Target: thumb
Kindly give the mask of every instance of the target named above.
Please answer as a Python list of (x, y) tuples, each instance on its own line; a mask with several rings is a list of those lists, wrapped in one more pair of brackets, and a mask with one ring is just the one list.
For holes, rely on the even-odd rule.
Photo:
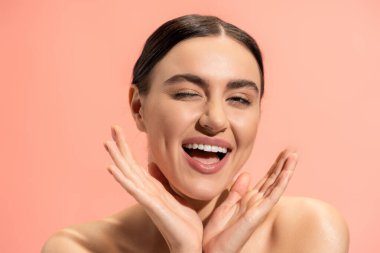
[(228, 196), (226, 200), (224, 201), (229, 205), (233, 205), (241, 199), (247, 192), (251, 181), (250, 174), (246, 172), (241, 173), (236, 180), (231, 188)]

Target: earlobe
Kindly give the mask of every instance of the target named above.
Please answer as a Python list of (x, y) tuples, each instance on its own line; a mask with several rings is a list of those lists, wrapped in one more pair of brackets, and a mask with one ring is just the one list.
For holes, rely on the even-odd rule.
[(145, 128), (143, 116), (142, 111), (142, 97), (141, 97), (137, 87), (134, 85), (132, 85), (129, 90), (129, 102), (131, 110), (132, 115), (135, 121), (137, 128), (141, 131), (145, 132)]

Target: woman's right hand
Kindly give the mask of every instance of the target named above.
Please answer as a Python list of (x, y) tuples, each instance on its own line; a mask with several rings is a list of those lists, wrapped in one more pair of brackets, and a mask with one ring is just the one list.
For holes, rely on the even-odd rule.
[(150, 173), (136, 162), (124, 138), (121, 127), (117, 126), (112, 126), (112, 133), (113, 141), (105, 141), (105, 147), (115, 164), (110, 165), (107, 169), (122, 186), (129, 193), (141, 204), (165, 239), (170, 249), (170, 252), (192, 252), (202, 252), (203, 225), (199, 217), (196, 212), (185, 204), (183, 199), (171, 191), (166, 179), (155, 164), (151, 163), (149, 166)]

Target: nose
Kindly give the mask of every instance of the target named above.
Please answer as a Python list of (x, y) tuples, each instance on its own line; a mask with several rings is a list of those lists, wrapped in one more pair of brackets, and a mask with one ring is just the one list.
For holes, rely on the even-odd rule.
[(199, 125), (210, 134), (216, 134), (220, 132), (223, 132), (227, 127), (227, 118), (222, 102), (216, 101), (208, 101), (206, 105), (205, 103), (205, 108), (199, 120)]

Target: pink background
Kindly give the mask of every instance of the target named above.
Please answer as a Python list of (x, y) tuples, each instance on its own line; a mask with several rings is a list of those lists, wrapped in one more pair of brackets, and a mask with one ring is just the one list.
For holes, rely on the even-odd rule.
[(138, 159), (145, 164), (146, 144), (143, 134), (138, 132), (129, 114), (127, 93), (131, 78), (131, 69), (148, 35), (164, 21), (184, 14), (195, 13), (216, 15), (245, 29), (257, 39), (263, 51), (266, 69), (266, 93), (264, 97), (262, 120), (253, 154), (245, 168), (253, 173), (256, 179), (262, 176), (281, 149), (289, 145), (298, 147), (301, 159), (287, 194), (319, 198), (336, 206), (346, 218), (351, 232), (351, 252), (380, 252), (379, 236), (380, 232), (379, 162), (380, 124), (379, 116), (380, 70), (380, 4), (377, 0), (358, 1), (274, 1), (137, 1), (133, 5), (127, 1), (42, 1), (11, 1), (1, 0), (0, 5), (0, 113), (1, 117), (0, 252), (38, 252), (48, 235), (67, 225), (102, 218), (134, 202), (104, 169), (110, 160), (103, 147), (103, 141), (110, 138), (110, 127), (113, 123), (122, 125)]

